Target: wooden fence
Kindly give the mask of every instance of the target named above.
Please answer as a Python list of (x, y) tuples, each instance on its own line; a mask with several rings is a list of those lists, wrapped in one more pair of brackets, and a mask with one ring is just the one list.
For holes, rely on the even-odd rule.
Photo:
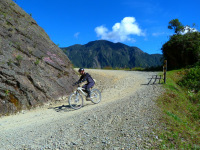
[[(167, 67), (167, 60), (164, 61), (163, 70), (163, 75), (162, 75), (152, 75), (152, 77), (147, 79), (150, 79), (148, 83), (148, 86), (153, 80), (153, 84), (155, 84), (157, 80), (159, 84), (161, 84), (161, 80), (162, 78), (164, 82), (165, 83), (166, 83), (166, 79)], [(163, 76), (163, 78), (161, 77)]]

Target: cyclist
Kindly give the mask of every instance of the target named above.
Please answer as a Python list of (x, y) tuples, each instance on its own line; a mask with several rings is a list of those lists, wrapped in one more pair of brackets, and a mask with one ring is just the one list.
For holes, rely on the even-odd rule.
[(86, 100), (91, 100), (90, 95), (91, 97), (91, 93), (90, 88), (92, 88), (94, 86), (95, 82), (89, 73), (86, 73), (84, 70), (84, 68), (81, 68), (77, 71), (79, 72), (81, 76), (79, 80), (74, 84), (76, 84), (83, 83), (81, 82), (87, 81), (87, 83), (81, 87), (84, 88), (85, 88), (85, 92), (88, 94), (86, 98)]

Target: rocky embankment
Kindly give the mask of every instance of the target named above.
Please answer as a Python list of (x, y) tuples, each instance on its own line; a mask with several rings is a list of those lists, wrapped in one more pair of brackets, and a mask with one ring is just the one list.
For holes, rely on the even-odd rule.
[(55, 105), (51, 104), (48, 106), (25, 112), (20, 113), (16, 115), (0, 118), (0, 149), (4, 150), (13, 149), (57, 149), (61, 150), (70, 149), (99, 150), (106, 149), (110, 150), (133, 149), (146, 149), (155, 148), (159, 140), (154, 130), (160, 128), (159, 119), (160, 112), (156, 105), (155, 100), (162, 92), (162, 85), (158, 84), (152, 85), (147, 85), (149, 76), (157, 74), (153, 72), (137, 72), (98, 70), (87, 70), (97, 81), (96, 87), (100, 89), (102, 93), (102, 101), (98, 104), (95, 105), (90, 102), (84, 102), (84, 107), (78, 110), (72, 110), (66, 101), (61, 101)]
[(72, 84), (77, 78), (77, 76), (72, 68), (72, 65), (68, 58), (57, 45), (52, 42), (49, 37), (46, 33), (37, 23), (32, 17), (23, 10), (12, 0), (0, 0), (0, 116), (2, 116), (18, 112), (26, 109), (30, 109), (48, 102), (53, 101), (62, 97), (66, 96), (66, 93), (71, 93)]

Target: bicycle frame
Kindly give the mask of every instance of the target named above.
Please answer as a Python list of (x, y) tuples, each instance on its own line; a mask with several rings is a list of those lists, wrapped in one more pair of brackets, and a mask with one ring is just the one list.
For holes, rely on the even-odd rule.
[(82, 90), (85, 88), (79, 87), (78, 87), (76, 91), (75, 92), (75, 93), (80, 91), (83, 95), (87, 96), (87, 93)]
[[(69, 105), (74, 109), (80, 109), (83, 105), (83, 95), (86, 96), (89, 94), (86, 92), (85, 93), (85, 88), (83, 88), (79, 86), (78, 86), (74, 92), (72, 93), (71, 94), (68, 99)], [(101, 100), (101, 92), (97, 89), (92, 89), (91, 92), (91, 98), (90, 96), (91, 102), (93, 102), (94, 104), (98, 104)]]

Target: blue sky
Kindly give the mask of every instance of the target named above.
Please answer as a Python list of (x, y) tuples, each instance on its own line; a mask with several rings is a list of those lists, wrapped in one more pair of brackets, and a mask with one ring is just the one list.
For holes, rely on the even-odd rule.
[(195, 27), (199, 32), (200, 20), (199, 16), (200, 14), (200, 0), (192, 0), (188, 1), (184, 0), (115, 0), (40, 0), (16, 0), (17, 4), (35, 19), (38, 24), (45, 30), (55, 44), (59, 44), (60, 47), (67, 47), (76, 44), (85, 44), (92, 41), (103, 39), (115, 42), (120, 42), (130, 46), (136, 46), (145, 52), (150, 54), (161, 53), (161, 48), (163, 44), (169, 40), (169, 36), (173, 34), (173, 30), (167, 28), (169, 21), (177, 18), (182, 24), (192, 26), (194, 22), (197, 26)]

